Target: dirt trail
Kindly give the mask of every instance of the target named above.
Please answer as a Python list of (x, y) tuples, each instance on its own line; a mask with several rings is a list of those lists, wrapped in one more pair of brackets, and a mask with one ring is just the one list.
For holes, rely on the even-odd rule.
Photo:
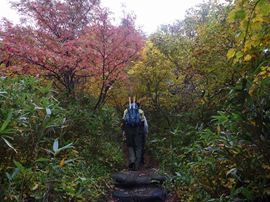
[[(110, 193), (108, 197), (107, 202), (178, 202), (177, 198), (172, 194), (167, 192), (161, 184), (167, 179), (163, 176), (159, 175), (159, 165), (158, 160), (154, 159), (150, 152), (146, 151), (145, 156), (145, 164), (137, 171), (128, 171), (128, 166), (127, 162), (124, 169), (118, 173), (114, 174), (112, 177), (115, 183), (113, 187), (111, 188)], [(124, 146), (123, 150), (125, 154), (127, 160), (127, 148)]]

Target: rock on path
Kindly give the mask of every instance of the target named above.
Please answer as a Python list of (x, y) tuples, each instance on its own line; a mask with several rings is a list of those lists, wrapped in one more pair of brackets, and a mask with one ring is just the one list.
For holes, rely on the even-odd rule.
[(166, 179), (165, 177), (158, 174), (155, 170), (151, 169), (152, 170), (136, 171), (124, 171), (117, 173), (112, 176), (113, 180), (114, 180), (115, 186), (112, 196), (115, 201), (122, 202), (165, 202), (167, 194), (166, 190), (160, 186)]

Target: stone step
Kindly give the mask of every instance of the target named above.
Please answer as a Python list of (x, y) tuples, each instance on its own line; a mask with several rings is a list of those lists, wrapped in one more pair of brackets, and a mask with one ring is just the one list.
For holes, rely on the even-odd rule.
[(148, 187), (133, 188), (127, 189), (120, 189), (112, 193), (113, 198), (120, 202), (165, 202), (167, 194), (164, 188), (156, 187), (146, 186)]
[(157, 174), (157, 173), (149, 171), (148, 172), (134, 171), (123, 171), (112, 175), (112, 177), (117, 187), (118, 186), (129, 187), (146, 185), (155, 184), (162, 184), (166, 179), (166, 177)]

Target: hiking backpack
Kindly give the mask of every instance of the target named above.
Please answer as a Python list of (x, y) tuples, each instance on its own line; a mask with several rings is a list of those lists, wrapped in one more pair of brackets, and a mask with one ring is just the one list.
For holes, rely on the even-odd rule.
[(124, 119), (126, 124), (126, 125), (131, 126), (138, 126), (140, 123), (140, 116), (139, 109), (137, 104), (132, 104), (128, 106), (127, 112)]

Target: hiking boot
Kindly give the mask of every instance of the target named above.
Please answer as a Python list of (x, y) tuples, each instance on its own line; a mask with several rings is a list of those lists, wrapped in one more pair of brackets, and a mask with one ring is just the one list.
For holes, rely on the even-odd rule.
[(135, 169), (136, 171), (140, 169), (140, 162), (136, 162), (135, 165)]
[(144, 158), (143, 157), (140, 163), (142, 166), (145, 164)]
[(128, 167), (129, 167), (129, 170), (133, 171), (137, 170), (135, 168), (135, 163), (130, 163)]

